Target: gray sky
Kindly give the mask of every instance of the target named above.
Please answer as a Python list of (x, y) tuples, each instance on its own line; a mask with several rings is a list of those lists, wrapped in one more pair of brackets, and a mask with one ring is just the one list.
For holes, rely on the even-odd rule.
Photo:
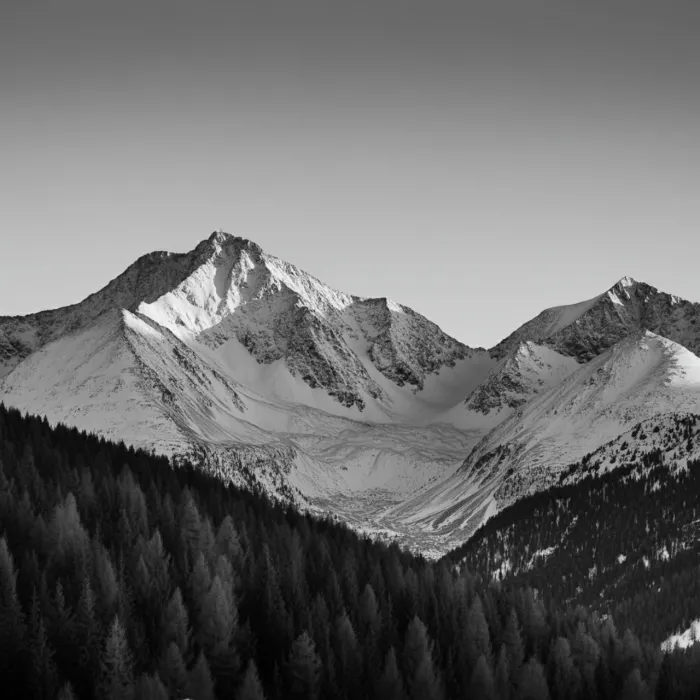
[(545, 307), (590, 298), (626, 274), (700, 302), (700, 7), (675, 0), (476, 0), (268, 1), (91, 0), (87, 2), (20, 0), (0, 5), (0, 314), (19, 314), (76, 302), (105, 284), (143, 253), (158, 249), (186, 251), (217, 228), (247, 237), (341, 290), (364, 296), (388, 296), (419, 311), (467, 344), (490, 346)]

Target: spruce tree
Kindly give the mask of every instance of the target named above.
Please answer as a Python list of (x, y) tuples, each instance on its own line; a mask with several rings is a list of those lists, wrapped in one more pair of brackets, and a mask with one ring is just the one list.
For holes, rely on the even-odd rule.
[(642, 679), (639, 668), (633, 668), (628, 675), (623, 686), (622, 691), (620, 696), (621, 700), (651, 700), (652, 697), (645, 682)]
[(25, 640), (25, 618), (17, 597), (16, 584), (17, 574), (14, 567), (14, 562), (6, 540), (4, 536), (0, 538), (0, 678), (4, 679), (5, 686), (13, 696), (16, 690), (21, 688), (20, 658)]
[(76, 696), (72, 686), (68, 681), (61, 686), (57, 696), (57, 700), (77, 700), (77, 696)]
[(553, 700), (566, 700), (573, 697), (580, 684), (579, 673), (573, 662), (570, 645), (567, 639), (559, 637), (552, 642), (548, 660), (548, 683)]
[(509, 657), (507, 648), (504, 642), (499, 651), (495, 672), (495, 696), (501, 700), (510, 700), (513, 688), (509, 663)]
[(334, 635), (335, 647), (337, 682), (343, 697), (352, 698), (359, 694), (360, 688), (360, 673), (361, 669), (358, 656), (358, 647), (355, 633), (347, 614), (343, 614), (336, 622)]
[(194, 700), (215, 700), (215, 685), (208, 661), (203, 651), (200, 651), (195, 664), (189, 674), (188, 689), (188, 695)]
[(496, 700), (493, 673), (490, 665), (486, 657), (482, 654), (477, 660), (474, 665), (470, 680), (466, 697), (484, 700)]
[(236, 700), (266, 700), (255, 663), (252, 659), (248, 664), (244, 677), (236, 696)]
[(423, 698), (430, 700), (441, 698), (441, 691), (440, 680), (434, 666), (432, 654), (432, 645), (425, 626), (416, 615), (409, 625), (405, 635), (403, 657), (408, 693), (411, 700), (419, 700)]
[(133, 695), (134, 683), (132, 668), (132, 659), (124, 628), (118, 616), (116, 616), (111, 625), (103, 647), (100, 662), (100, 675), (98, 681), (98, 696), (107, 700), (130, 700)]
[(183, 658), (187, 660), (190, 638), (190, 631), (187, 610), (184, 604), (180, 588), (176, 588), (162, 614), (160, 639), (165, 648), (172, 642), (176, 644)]
[(543, 668), (537, 659), (533, 657), (528, 660), (520, 670), (516, 695), (516, 700), (549, 700), (549, 690)]
[(179, 648), (173, 640), (166, 649), (160, 661), (158, 669), (158, 674), (170, 697), (174, 697), (178, 698), (183, 697), (188, 685), (188, 676), (186, 667)]
[(468, 662), (472, 668), (479, 657), (483, 655), (490, 667), (491, 663), (491, 648), (489, 627), (484, 614), (481, 598), (477, 595), (469, 608), (466, 624), (466, 629), (463, 633), (465, 637), (464, 641), (467, 659)]
[(390, 647), (386, 654), (384, 666), (381, 676), (376, 685), (375, 700), (407, 700), (407, 696), (397, 662), (396, 655), (393, 647)]
[(58, 672), (54, 660), (54, 652), (49, 643), (36, 591), (33, 597), (28, 628), (28, 642), (31, 662), (29, 678), (33, 697), (39, 700), (53, 700), (58, 688)]
[[(168, 700), (169, 697), (168, 692), (157, 673), (153, 674), (143, 674), (136, 680), (134, 691), (134, 700)], [(194, 700), (196, 700), (195, 696), (192, 696)]]
[(314, 700), (318, 697), (320, 674), (320, 660), (316, 652), (314, 643), (306, 630), (294, 640), (289, 655), (286, 666), (286, 671), (289, 695), (292, 700)]
[(511, 607), (506, 624), (502, 636), (502, 643), (505, 644), (508, 654), (508, 659), (511, 682), (514, 686), (524, 659), (524, 651), (522, 637), (515, 608)]

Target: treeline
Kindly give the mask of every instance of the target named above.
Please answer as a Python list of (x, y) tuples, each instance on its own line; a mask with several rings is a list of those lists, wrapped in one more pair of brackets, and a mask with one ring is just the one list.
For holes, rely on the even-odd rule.
[[(484, 524), (469, 541), (448, 555), (446, 561), (463, 564), (482, 575), (503, 578), (514, 585), (535, 587), (546, 598), (565, 604), (582, 604), (602, 614), (610, 614), (621, 628), (631, 628), (643, 639), (657, 644), (674, 632), (688, 627), (700, 614), (700, 461), (689, 460), (687, 469), (679, 470), (665, 464), (662, 451), (658, 449), (633, 455), (634, 461), (624, 463), (615, 470), (597, 477), (597, 466), (588, 458), (563, 474), (564, 480), (576, 472), (589, 474), (583, 481), (553, 488), (518, 501)], [(677, 438), (685, 445), (698, 418), (691, 416), (677, 420)]]
[(662, 655), (655, 645), (643, 643), (630, 630), (618, 632), (612, 619), (590, 614), (582, 607), (565, 609), (526, 586), (503, 585), (443, 562), (435, 563), (360, 537), (341, 526), (277, 507), (257, 495), (237, 490), (186, 464), (174, 469), (166, 460), (21, 414), (0, 406), (0, 695), (4, 698), (156, 699), (173, 698), (259, 700), (311, 699), (444, 700), (451, 698), (529, 700), (692, 698), (700, 695), (700, 653)]

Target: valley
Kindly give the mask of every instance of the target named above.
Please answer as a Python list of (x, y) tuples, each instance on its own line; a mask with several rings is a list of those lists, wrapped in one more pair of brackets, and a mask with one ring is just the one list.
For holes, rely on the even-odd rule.
[(189, 460), (223, 478), (316, 513), (331, 516), (362, 532), (401, 543), (434, 558), (466, 540), (484, 521), (517, 500), (553, 485), (564, 469), (630, 429), (637, 422), (673, 411), (700, 411), (700, 360), (694, 353), (700, 346), (700, 306), (626, 278), (592, 300), (544, 311), (491, 349), (467, 347), (409, 308), (388, 299), (365, 299), (334, 290), (300, 269), (261, 250), (254, 242), (217, 231), (186, 254), (158, 252), (144, 256), (108, 285), (75, 306), (22, 317), (0, 317), (0, 398), (10, 406), (164, 455)]

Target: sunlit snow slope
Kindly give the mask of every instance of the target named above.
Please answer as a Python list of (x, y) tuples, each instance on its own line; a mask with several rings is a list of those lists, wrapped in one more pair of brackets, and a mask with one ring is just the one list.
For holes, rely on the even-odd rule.
[(359, 526), (371, 526), (375, 513), (453, 472), (483, 433), (433, 420), (463, 400), (497, 363), (485, 350), (467, 348), (414, 311), (386, 299), (362, 299), (333, 290), (305, 272), (266, 253), (250, 241), (218, 232), (185, 255), (157, 253), (143, 257), (101, 291), (75, 306), (25, 317), (0, 319), (1, 400), (22, 409), (156, 451), (202, 459), (210, 467), (241, 482), (257, 484), (270, 492), (340, 514)]
[(700, 348), (700, 307), (627, 278), (588, 302), (547, 310), (490, 350), (465, 346), (410, 309), (385, 298), (366, 299), (339, 292), (292, 265), (266, 253), (250, 241), (218, 231), (185, 254), (158, 252), (143, 256), (107, 286), (76, 305), (22, 317), (0, 317), (0, 399), (23, 410), (167, 454), (192, 458), (220, 475), (341, 518), (356, 528), (399, 539), (428, 553), (437, 553), (464, 538), (475, 524), (518, 496), (549, 482), (568, 462), (627, 431), (632, 423), (664, 411), (697, 409), (698, 359), (691, 351)]
[(698, 412), (700, 408), (700, 359), (681, 345), (647, 331), (637, 331), (579, 368), (560, 383), (528, 402), (493, 429), (476, 445), (460, 468), (450, 477), (417, 498), (403, 503), (394, 514), (404, 522), (414, 521), (422, 531), (432, 530), (435, 535), (456, 540), (463, 539), (488, 517), (520, 497), (552, 485), (564, 468), (624, 433), (637, 423), (663, 414), (677, 412)]

